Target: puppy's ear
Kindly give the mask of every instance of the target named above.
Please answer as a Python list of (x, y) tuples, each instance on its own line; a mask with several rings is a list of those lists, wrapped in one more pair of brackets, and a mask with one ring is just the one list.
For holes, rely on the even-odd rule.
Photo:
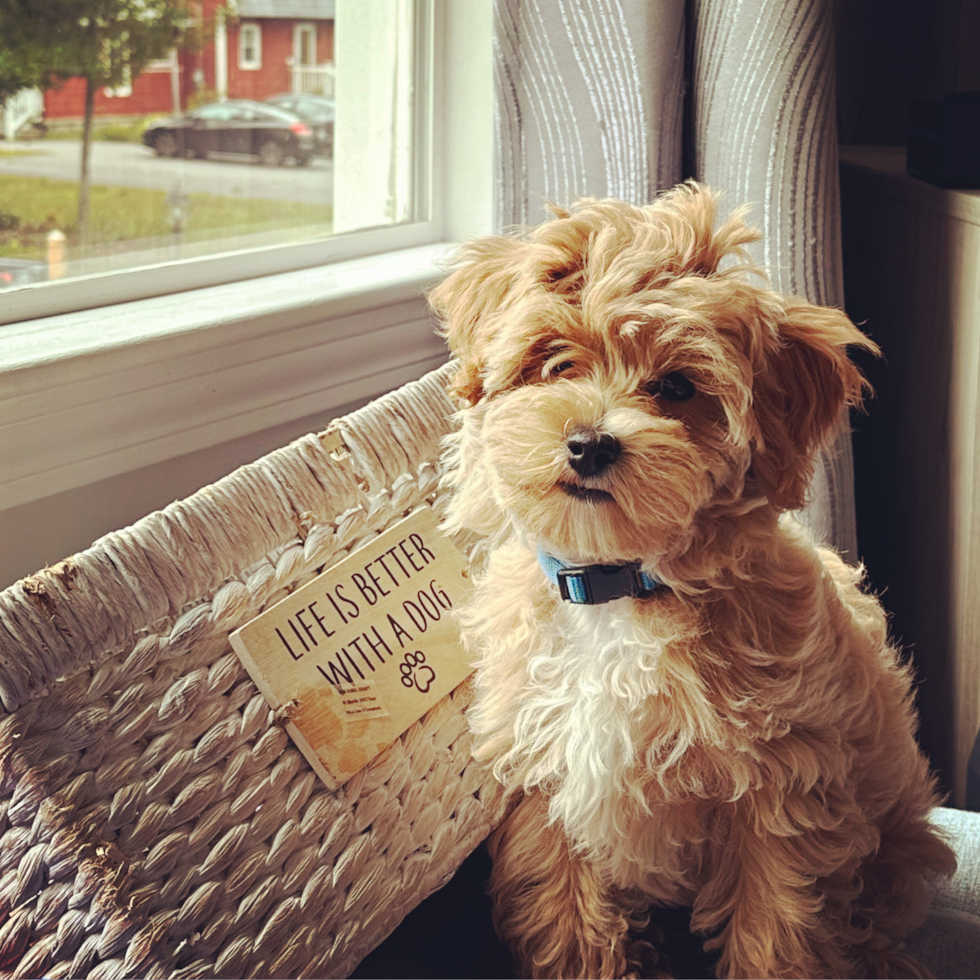
[(879, 354), (877, 346), (862, 334), (839, 309), (815, 306), (801, 299), (790, 299), (779, 326), (777, 342), (754, 381), (753, 404), (762, 439), (753, 457), (752, 471), (773, 504), (781, 509), (797, 509), (804, 505), (806, 491), (813, 474), (815, 453), (833, 436), (844, 407), (861, 407), (867, 382), (845, 353), (849, 344)]
[(743, 268), (751, 266), (751, 260), (744, 246), (762, 240), (761, 232), (744, 221), (750, 209), (745, 205), (733, 211), (720, 226), (716, 221), (720, 196), (718, 192), (693, 180), (688, 180), (665, 193), (647, 210), (667, 232), (664, 267), (672, 277), (691, 274), (709, 276), (717, 273), (724, 258), (733, 256)]
[(453, 383), (453, 393), (474, 405), (480, 398), (483, 390), (485, 348), (492, 333), (494, 315), (506, 301), (518, 277), (519, 253), (524, 246), (519, 240), (499, 236), (488, 236), (464, 245), (457, 253), (454, 260), (455, 270), (428, 294), (429, 305), (441, 322), (441, 332), (460, 365)]

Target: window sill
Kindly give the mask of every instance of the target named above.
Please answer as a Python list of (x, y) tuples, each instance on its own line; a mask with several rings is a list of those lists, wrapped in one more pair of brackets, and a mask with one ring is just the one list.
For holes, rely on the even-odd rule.
[(0, 356), (0, 450), (0, 510), (175, 457), (323, 410), (325, 425), (332, 407), (378, 396), (445, 361), (445, 344), (436, 336), (421, 292), (438, 277), (447, 246), (441, 243), (312, 268), (12, 324), (3, 328)]

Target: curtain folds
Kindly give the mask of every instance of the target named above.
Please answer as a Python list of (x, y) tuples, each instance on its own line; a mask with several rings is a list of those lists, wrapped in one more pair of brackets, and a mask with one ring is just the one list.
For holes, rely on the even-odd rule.
[[(816, 303), (842, 305), (836, 127), (831, 0), (564, 0), (495, 0), (494, 28), (497, 129), (497, 218), (500, 229), (540, 222), (547, 202), (566, 203), (579, 196), (614, 196), (640, 205), (689, 175), (723, 191), (726, 206), (752, 205), (752, 219), (765, 234), (754, 255), (778, 291), (802, 295)], [(853, 558), (857, 555), (850, 441), (844, 433), (819, 464), (804, 517), (822, 538)]]
[(498, 226), (535, 224), (543, 218), (545, 202), (565, 203), (579, 196), (613, 196), (641, 205), (681, 179), (684, 66), (684, 0), (496, 0), (494, 49), (497, 120)]

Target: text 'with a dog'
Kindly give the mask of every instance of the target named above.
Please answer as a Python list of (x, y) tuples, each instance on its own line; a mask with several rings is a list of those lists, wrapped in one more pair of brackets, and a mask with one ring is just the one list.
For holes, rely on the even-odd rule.
[(321, 777), (331, 787), (353, 775), (470, 674), (451, 610), (464, 599), (469, 589), (465, 560), (448, 537), (439, 531), (433, 511), (423, 507), (231, 635), (232, 645), (272, 708), (283, 715), (288, 732)]

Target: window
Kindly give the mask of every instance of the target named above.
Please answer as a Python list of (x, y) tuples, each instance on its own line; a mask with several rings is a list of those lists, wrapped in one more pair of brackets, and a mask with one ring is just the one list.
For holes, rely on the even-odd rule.
[(243, 70), (256, 71), (262, 69), (262, 35), (261, 26), (256, 23), (243, 23), (239, 30), (239, 50), (238, 67)]
[[(237, 235), (206, 243), (185, 242), (169, 254), (129, 244), (113, 266), (95, 253), (80, 261), (69, 252), (65, 279), (0, 290), (0, 369), (0, 510), (159, 462), (322, 410), (327, 398), (337, 405), (382, 392), (419, 374), (443, 355), (420, 294), (438, 271), (448, 243), (492, 228), (492, 134), (491, 0), (415, 2), (411, 17), (416, 71), (411, 85), (418, 97), (384, 110), (388, 137), (359, 131), (361, 114), (384, 86), (382, 77), (346, 110), (338, 97), (333, 201), (343, 194), (364, 199), (339, 215), (345, 225), (327, 230), (310, 223), (279, 230), (280, 238), (246, 227)], [(351, 22), (335, 54), (339, 73), (352, 72), (346, 91), (378, 61), (372, 21)], [(228, 197), (242, 200), (269, 180), (314, 172), (288, 163), (282, 167), (222, 163)], [(178, 214), (203, 161), (160, 157), (137, 144), (147, 163), (182, 163), (185, 183), (161, 189), (160, 206)], [(393, 136), (406, 131), (416, 134), (407, 172), (398, 174), (407, 156)], [(338, 21), (369, 6), (359, 0), (335, 0)], [(363, 157), (385, 148), (389, 167), (362, 168)], [(0, 160), (0, 196), (8, 185), (7, 156)], [(405, 0), (393, 0), (385, 9), (406, 9)], [(194, 70), (169, 79), (193, 78)], [(343, 176), (344, 158), (354, 162)]]
[[(112, 276), (112, 293), (123, 299), (171, 291), (171, 275), (190, 286), (250, 276), (250, 261), (269, 272), (435, 240), (437, 215), (433, 206), (436, 36), (453, 5), (445, 0), (392, 0), (376, 4), (340, 0), (328, 5), (307, 0), (238, 0), (235, 10), (269, 17), (270, 11), (331, 13), (317, 22), (282, 18), (236, 20), (222, 2), (199, 7), (215, 13), (194, 25), (200, 42), (134, 72), (125, 109), (133, 122), (118, 119), (122, 104), (101, 91), (96, 106), (88, 226), (83, 227), (78, 201), (79, 157), (44, 139), (0, 161), (0, 261), (18, 266), (16, 288), (3, 289), (0, 322), (15, 322), (27, 315), (100, 304), (107, 293), (99, 277)], [(304, 99), (261, 119), (221, 119), (225, 106), (258, 99), (273, 102), (291, 88)], [(61, 153), (56, 187), (41, 184), (37, 157)], [(61, 99), (48, 107), (49, 126), (57, 113), (80, 116), (84, 108)], [(50, 261), (48, 235), (63, 242), (63, 262)], [(283, 54), (278, 64), (261, 52), (275, 43)], [(335, 72), (346, 79), (337, 99), (332, 96)], [(239, 73), (227, 51), (237, 36)], [(323, 56), (333, 59), (317, 65), (318, 33)], [(292, 49), (304, 64), (287, 64)]]
[(313, 66), (317, 64), (316, 36), (316, 29), (314, 25), (308, 24), (301, 24), (296, 26), (294, 33), (294, 50), (293, 57), (296, 64), (300, 66)]

